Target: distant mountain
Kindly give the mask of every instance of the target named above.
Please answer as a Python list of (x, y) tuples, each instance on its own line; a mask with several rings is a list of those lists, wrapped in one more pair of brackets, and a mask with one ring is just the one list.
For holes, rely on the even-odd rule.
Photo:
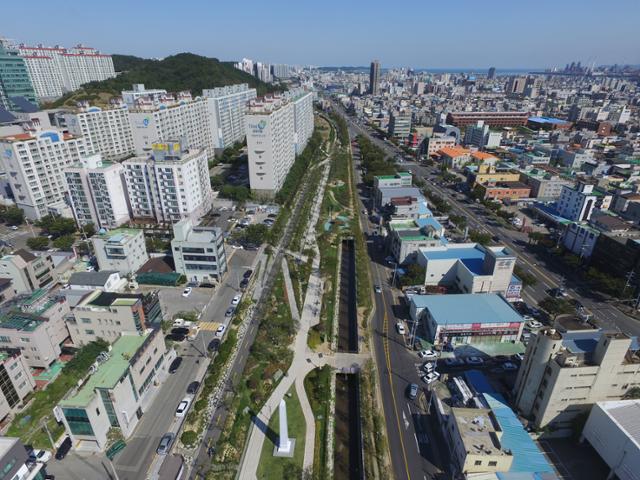
[(118, 75), (114, 78), (85, 84), (79, 90), (69, 93), (48, 106), (53, 107), (66, 106), (75, 106), (76, 101), (87, 100), (98, 105), (107, 103), (111, 97), (120, 95), (120, 92), (131, 88), (132, 84), (142, 83), (149, 88), (163, 88), (170, 92), (189, 90), (195, 95), (200, 95), (203, 89), (218, 87), (231, 84), (248, 83), (250, 87), (256, 88), (259, 96), (278, 90), (277, 86), (264, 83), (253, 76), (235, 68), (231, 62), (221, 62), (217, 59), (205, 57), (189, 53), (181, 53), (159, 60), (146, 59), (127, 55), (113, 55), (114, 67)]

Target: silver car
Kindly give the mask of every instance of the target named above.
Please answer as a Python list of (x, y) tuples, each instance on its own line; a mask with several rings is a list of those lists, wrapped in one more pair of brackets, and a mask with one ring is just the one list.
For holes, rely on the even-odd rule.
[(157, 455), (164, 455), (168, 454), (172, 444), (175, 438), (175, 434), (170, 432), (164, 435), (161, 439), (156, 451)]

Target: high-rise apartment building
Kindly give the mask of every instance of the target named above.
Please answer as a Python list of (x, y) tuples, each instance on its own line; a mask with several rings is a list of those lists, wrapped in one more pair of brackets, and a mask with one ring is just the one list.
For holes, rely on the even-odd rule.
[(289, 78), (293, 75), (293, 70), (290, 65), (282, 64), (273, 64), (272, 67), (272, 72), (273, 76), (279, 79), (284, 79)]
[(400, 140), (406, 140), (411, 131), (412, 119), (412, 115), (410, 111), (406, 110), (391, 111), (389, 120), (388, 133), (393, 137)]
[(8, 110), (19, 110), (19, 107), (11, 101), (11, 97), (23, 97), (30, 102), (37, 105), (36, 96), (34, 89), (25, 60), (20, 57), (16, 51), (5, 46), (5, 43), (0, 42), (0, 106)]
[(479, 120), (476, 124), (467, 126), (465, 130), (464, 143), (468, 146), (475, 146), (479, 148), (494, 148), (500, 145), (500, 142), (502, 138), (501, 132), (491, 131), (489, 125), (485, 125), (484, 120)]
[(254, 75), (260, 80), (266, 83), (272, 83), (273, 79), (271, 72), (271, 68), (270, 64), (259, 62), (257, 62), (253, 65), (254, 69)]
[(524, 93), (527, 82), (527, 77), (521, 77), (511, 76), (507, 82), (506, 89), (506, 94), (512, 94), (521, 95)]
[(159, 222), (176, 223), (184, 218), (199, 219), (211, 208), (213, 197), (209, 176), (207, 155), (203, 149), (189, 149), (176, 140), (154, 144), (152, 155), (132, 158), (123, 162), (128, 196), (133, 216), (137, 218), (154, 218)]
[(38, 85), (44, 98), (58, 97), (60, 90), (64, 92), (76, 90), (83, 84), (93, 81), (99, 81), (115, 77), (115, 72), (112, 57), (101, 53), (94, 48), (78, 45), (70, 49), (59, 46), (51, 47), (46, 47), (42, 45), (32, 46), (21, 44), (15, 47), (21, 56), (30, 57), (27, 66), (34, 84)]
[(124, 168), (121, 164), (102, 160), (99, 154), (81, 158), (79, 163), (67, 168), (64, 173), (68, 186), (69, 198), (74, 216), (79, 225), (85, 225), (91, 223), (99, 228), (115, 228), (131, 219), (127, 202), (127, 193), (124, 178)]
[(314, 127), (313, 102), (313, 93), (300, 88), (296, 88), (284, 93), (284, 97), (289, 100), (294, 110), (294, 132), (295, 152), (298, 156), (305, 148), (309, 139), (313, 133)]
[(487, 79), (494, 79), (495, 77), (496, 70), (495, 67), (490, 67), (488, 71)]
[(88, 153), (100, 154), (105, 160), (115, 160), (133, 154), (135, 150), (132, 131), (127, 108), (123, 105), (118, 105), (113, 108), (103, 109), (96, 107), (84, 107), (78, 112), (61, 114), (65, 124), (69, 132), (77, 136), (83, 136)]
[(236, 142), (242, 142), (245, 136), (244, 119), (244, 113), (246, 109), (246, 105), (249, 100), (256, 98), (256, 90), (248, 87), (248, 84), (240, 84), (210, 89), (203, 90), (202, 95), (206, 99), (209, 116), (209, 127), (212, 133), (213, 145), (215, 149), (223, 149), (233, 145)]
[(374, 60), (370, 65), (369, 86), (369, 93), (372, 95), (377, 95), (379, 92), (380, 69), (380, 65), (378, 60)]
[(78, 162), (86, 153), (84, 138), (54, 130), (46, 130), (33, 133), (18, 134), (0, 138), (0, 162), (7, 176), (17, 206), (23, 210), (28, 219), (36, 220), (50, 213), (70, 215), (65, 200), (67, 189), (64, 173), (66, 168)]
[(234, 64), (235, 68), (236, 68), (245, 72), (251, 75), (254, 75), (254, 64), (253, 60), (247, 58), (243, 58), (241, 61)]

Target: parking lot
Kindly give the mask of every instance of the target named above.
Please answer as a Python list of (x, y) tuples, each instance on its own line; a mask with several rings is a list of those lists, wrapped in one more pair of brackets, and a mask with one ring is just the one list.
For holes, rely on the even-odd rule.
[(158, 294), (165, 319), (171, 319), (180, 312), (192, 312), (199, 315), (210, 301), (213, 294), (214, 289), (208, 288), (193, 288), (189, 296), (185, 298), (182, 294), (184, 290), (182, 287), (176, 288), (169, 287), (159, 289)]

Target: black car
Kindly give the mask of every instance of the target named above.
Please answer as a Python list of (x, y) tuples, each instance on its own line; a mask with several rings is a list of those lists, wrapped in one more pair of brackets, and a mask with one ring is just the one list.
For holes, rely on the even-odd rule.
[(245, 279), (249, 279), (251, 276), (253, 272), (253, 270), (249, 269), (244, 272), (243, 277)]
[(198, 389), (200, 385), (200, 382), (196, 381), (192, 381), (188, 386), (186, 392), (189, 394), (193, 394), (197, 393)]
[(189, 329), (184, 327), (174, 327), (176, 328), (172, 328), (171, 333), (175, 335), (188, 335), (189, 333)]
[(249, 281), (249, 280), (245, 278), (245, 279), (242, 280), (239, 285), (240, 288), (243, 289), (247, 288)]
[(186, 335), (182, 334), (180, 334), (170, 333), (165, 336), (165, 340), (169, 340), (175, 342), (182, 342), (186, 339)]
[(220, 340), (218, 339), (213, 339), (208, 345), (208, 347), (207, 347), (209, 351), (217, 351), (219, 347), (220, 343)]
[(70, 437), (66, 437), (65, 439), (58, 448), (58, 449), (55, 454), (55, 458), (58, 460), (63, 460), (70, 450), (72, 445), (72, 442)]
[(176, 357), (171, 364), (169, 368), (169, 373), (173, 374), (174, 373), (177, 371), (180, 366), (182, 362), (182, 357)]

